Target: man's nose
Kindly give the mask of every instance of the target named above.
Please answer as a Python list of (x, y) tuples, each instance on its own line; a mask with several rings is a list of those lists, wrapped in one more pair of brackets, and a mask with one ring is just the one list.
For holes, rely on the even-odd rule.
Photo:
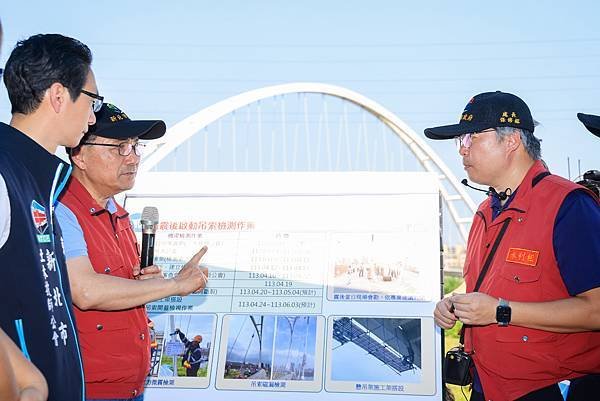
[(96, 122), (96, 117), (94, 112), (92, 111), (94, 110), (90, 110), (90, 112), (88, 120), (88, 125), (94, 125)]
[(125, 156), (125, 163), (129, 165), (136, 164), (136, 165), (139, 164), (141, 157), (136, 154), (133, 148), (131, 152), (129, 155)]

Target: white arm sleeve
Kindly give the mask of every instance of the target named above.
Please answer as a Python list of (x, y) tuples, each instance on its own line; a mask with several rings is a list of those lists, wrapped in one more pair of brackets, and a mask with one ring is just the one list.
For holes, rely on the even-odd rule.
[(6, 242), (8, 238), (10, 231), (10, 203), (7, 190), (6, 184), (1, 174), (0, 175), (0, 248), (2, 248)]

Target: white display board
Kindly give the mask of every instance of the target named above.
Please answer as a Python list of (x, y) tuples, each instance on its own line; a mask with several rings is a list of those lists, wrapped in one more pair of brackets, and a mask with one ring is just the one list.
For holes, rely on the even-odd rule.
[[(145, 206), (157, 206), (161, 217), (156, 237), (155, 262), (170, 277), (203, 245), (209, 246), (202, 263), (209, 268), (209, 284), (203, 292), (184, 297), (171, 297), (146, 305), (154, 325), (151, 373), (147, 380), (146, 400), (204, 399), (213, 401), (292, 400), (379, 400), (384, 395), (394, 395), (403, 400), (441, 400), (441, 336), (432, 319), (435, 304), (440, 298), (440, 247), (439, 188), (436, 175), (425, 173), (323, 172), (319, 173), (146, 173), (124, 200), (138, 235), (140, 213)], [(181, 341), (176, 329), (199, 345), (194, 355)]]

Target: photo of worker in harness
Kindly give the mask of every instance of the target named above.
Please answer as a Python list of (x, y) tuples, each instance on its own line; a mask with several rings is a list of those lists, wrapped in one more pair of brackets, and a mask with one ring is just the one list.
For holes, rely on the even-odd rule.
[(185, 346), (185, 351), (182, 358), (181, 365), (185, 368), (187, 377), (197, 377), (199, 368), (201, 367), (202, 362), (205, 362), (209, 359), (204, 357), (200, 345), (203, 339), (201, 335), (195, 335), (190, 341), (182, 331), (177, 327), (173, 333), (178, 335), (181, 341)]
[(182, 315), (164, 314), (155, 314), (150, 316), (152, 322), (150, 325), (151, 351), (150, 371), (146, 386), (165, 386), (203, 388), (208, 386), (212, 345), (216, 321), (216, 316), (209, 314)]

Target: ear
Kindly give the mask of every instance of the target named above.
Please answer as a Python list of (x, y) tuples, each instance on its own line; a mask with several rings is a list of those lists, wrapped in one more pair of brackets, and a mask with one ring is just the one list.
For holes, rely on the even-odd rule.
[(509, 153), (515, 152), (518, 148), (522, 146), (521, 138), (520, 133), (519, 131), (515, 129), (511, 134), (505, 137), (505, 144), (506, 148)]
[(55, 81), (48, 89), (45, 96), (47, 97), (50, 105), (54, 112), (58, 114), (63, 110), (68, 100), (70, 100), (70, 95), (67, 88), (61, 84)]
[(85, 170), (86, 168), (86, 164), (85, 151), (83, 150), (83, 146), (78, 148), (72, 149), (71, 159), (74, 165), (74, 167), (76, 167), (80, 170)]

